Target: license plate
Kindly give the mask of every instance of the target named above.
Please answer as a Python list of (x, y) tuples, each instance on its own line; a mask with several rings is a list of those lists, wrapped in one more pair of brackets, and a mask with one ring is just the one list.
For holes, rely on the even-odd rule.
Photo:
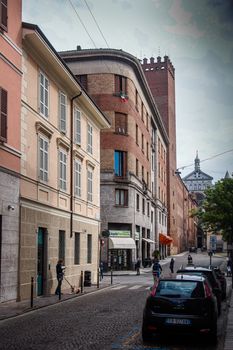
[(191, 320), (187, 319), (181, 319), (171, 318), (167, 318), (165, 321), (166, 324), (184, 325), (189, 325), (191, 324)]

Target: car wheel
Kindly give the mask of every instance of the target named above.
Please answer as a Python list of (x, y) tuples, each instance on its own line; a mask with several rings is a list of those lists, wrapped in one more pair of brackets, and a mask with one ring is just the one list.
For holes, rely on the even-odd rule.
[(208, 337), (210, 339), (208, 339), (210, 343), (214, 345), (215, 344), (217, 343), (217, 321), (211, 326), (210, 331)]

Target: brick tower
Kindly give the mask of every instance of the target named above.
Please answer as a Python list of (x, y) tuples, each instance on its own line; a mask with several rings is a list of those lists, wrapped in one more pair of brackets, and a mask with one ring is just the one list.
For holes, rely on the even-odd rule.
[(167, 175), (168, 211), (169, 215), (168, 220), (168, 234), (170, 234), (173, 239), (173, 244), (174, 250), (179, 249), (179, 240), (177, 236), (176, 222), (177, 220), (177, 205), (176, 183), (177, 179), (175, 175), (175, 172), (177, 168), (176, 159), (176, 124), (175, 101), (175, 70), (168, 56), (164, 56), (164, 61), (162, 61), (160, 55), (156, 61), (152, 56), (149, 61), (146, 57), (143, 60), (142, 67), (153, 96), (157, 105), (169, 138), (169, 148), (167, 162)]

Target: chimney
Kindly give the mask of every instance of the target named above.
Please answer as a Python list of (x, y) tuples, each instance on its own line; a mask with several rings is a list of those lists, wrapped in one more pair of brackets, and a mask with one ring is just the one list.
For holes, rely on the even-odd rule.
[(81, 46), (79, 45), (77, 45), (77, 51), (81, 51)]

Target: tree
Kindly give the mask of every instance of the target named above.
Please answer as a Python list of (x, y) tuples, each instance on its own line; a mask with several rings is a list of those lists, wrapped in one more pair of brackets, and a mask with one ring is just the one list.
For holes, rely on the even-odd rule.
[(204, 230), (222, 234), (224, 240), (229, 243), (233, 243), (233, 178), (226, 178), (217, 182), (214, 187), (210, 188), (205, 191), (205, 199), (200, 207), (194, 215), (197, 215), (202, 225)]

